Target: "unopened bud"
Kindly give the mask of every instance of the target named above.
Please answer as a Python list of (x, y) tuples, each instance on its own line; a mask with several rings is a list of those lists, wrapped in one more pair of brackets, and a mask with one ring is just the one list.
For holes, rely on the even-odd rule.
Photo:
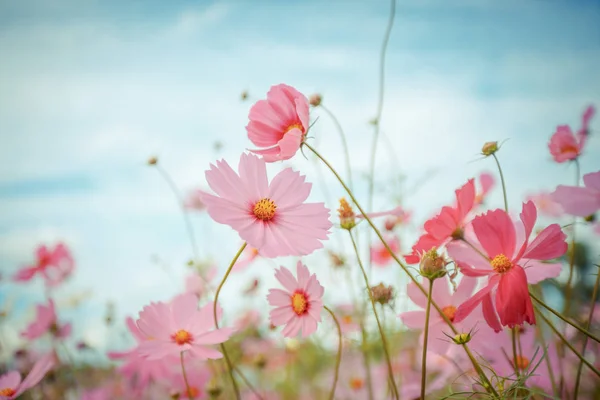
[(385, 221), (384, 226), (387, 231), (392, 231), (395, 227), (398, 221), (398, 219), (396, 218), (390, 218)]
[(441, 277), (446, 274), (445, 265), (445, 261), (443, 257), (439, 256), (437, 252), (437, 248), (435, 247), (423, 254), (420, 263), (420, 269), (421, 275), (429, 279), (436, 279)]
[(331, 251), (328, 251), (328, 254), (333, 265), (333, 266), (337, 268), (342, 267), (345, 265), (345, 260), (343, 256), (339, 254), (335, 253)]
[(453, 339), (452, 337), (453, 342), (458, 345), (463, 345), (468, 343), (471, 339), (471, 334), (469, 333), (462, 333), (455, 335)]
[(350, 230), (356, 225), (356, 221), (355, 214), (353, 210), (344, 197), (339, 200), (340, 206), (337, 211), (342, 229)]
[(149, 158), (147, 162), (148, 165), (156, 165), (158, 162), (158, 158), (155, 156), (153, 156)]
[(486, 156), (489, 156), (497, 152), (499, 148), (498, 146), (498, 142), (494, 141), (495, 142), (487, 142), (483, 145), (482, 150), (482, 154)]
[(244, 90), (241, 94), (240, 97), (242, 101), (246, 100), (248, 97), (248, 92)]
[(393, 298), (394, 291), (392, 286), (384, 286), (382, 282), (376, 286), (370, 288), (374, 301), (379, 303), (382, 305), (388, 304)]
[(221, 395), (222, 391), (222, 389), (215, 378), (213, 377), (208, 383), (206, 387), (206, 392), (209, 394), (210, 398), (217, 398)]
[(585, 217), (584, 220), (587, 222), (591, 222), (589, 223), (595, 222), (596, 218), (595, 214), (591, 214), (591, 215)]
[(316, 107), (320, 105), (322, 101), (322, 97), (320, 94), (316, 93), (316, 94), (311, 95), (309, 99), (309, 103), (314, 107)]

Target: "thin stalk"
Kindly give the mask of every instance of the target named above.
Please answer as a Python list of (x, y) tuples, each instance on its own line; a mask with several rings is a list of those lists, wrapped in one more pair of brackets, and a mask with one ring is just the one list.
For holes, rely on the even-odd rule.
[(508, 206), (507, 195), (506, 186), (504, 178), (503, 172), (498, 159), (494, 152), (492, 155), (495, 161), (500, 174), (501, 182), (503, 193), (504, 207), (506, 212), (508, 212)]
[(599, 343), (600, 343), (600, 339), (587, 330), (574, 323), (570, 321), (556, 310), (546, 304), (534, 295), (535, 294), (530, 293), (530, 295), (535, 301), (553, 314), (566, 323), (570, 325), (588, 337)]
[(195, 397), (192, 392), (190, 387), (189, 384), (184, 364), (184, 351), (180, 352), (180, 357), (182, 372), (187, 392), (187, 394), (189, 399), (194, 399)]
[(334, 381), (330, 393), (329, 400), (334, 400), (335, 392), (337, 384), (339, 373), (339, 369), (341, 361), (342, 349), (342, 334), (340, 325), (335, 315), (331, 309), (324, 305), (324, 309), (329, 312), (337, 328), (338, 334), (338, 350), (336, 360), (336, 364), (334, 377)]
[[(380, 241), (388, 251), (396, 262), (425, 296), (428, 294), (420, 282), (409, 272), (408, 268), (397, 256), (392, 250), (387, 242), (381, 233), (356, 199), (354, 195), (337, 172), (325, 158), (311, 146), (307, 142), (302, 143), (317, 156), (330, 170), (345, 190), (364, 218), (376, 234)], [(496, 398), (500, 398), (498, 394), (483, 370), (477, 361), (474, 357), (467, 344), (462, 345), (474, 368), (486, 385), (486, 390)], [(437, 303), (432, 300), (432, 306), (437, 310), (440, 315), (455, 334), (459, 334), (451, 321), (446, 317)]]
[(352, 174), (349, 149), (344, 131), (339, 121), (331, 111), (321, 103), (320, 106), (329, 116), (335, 124), (338, 131), (341, 139), (345, 157), (345, 164), (348, 184), (352, 191), (353, 189), (352, 178)]
[(427, 298), (427, 302), (425, 318), (424, 335), (424, 339), (422, 356), (421, 373), (421, 389), (420, 396), (421, 400), (425, 400), (426, 380), (426, 368), (427, 348), (428, 344), (429, 324), (433, 285), (434, 279), (429, 279), (429, 289)]
[[(576, 223), (576, 217), (573, 217), (572, 231), (571, 238), (571, 251), (569, 259), (569, 274), (565, 289), (565, 300), (563, 310), (563, 314), (568, 315), (570, 310), (572, 293), (572, 284), (574, 268), (575, 254)], [(580, 176), (580, 165), (578, 159), (575, 159), (576, 179), (575, 186), (579, 186)]]
[[(213, 313), (215, 328), (218, 329), (218, 317), (217, 315), (218, 299), (220, 292), (232, 269), (235, 264), (245, 248), (246, 248), (247, 244), (245, 241), (231, 262), (222, 280), (217, 288), (213, 304)], [(239, 389), (233, 373), (233, 366), (223, 343), (221, 343), (220, 347), (226, 361), (228, 371), (236, 397), (238, 400), (241, 398)]]
[(553, 394), (556, 398), (557, 393), (558, 393), (557, 389), (556, 381), (550, 359), (547, 353), (547, 346), (545, 338), (540, 325), (536, 323), (536, 329), (540, 343), (545, 350), (546, 351), (546, 355), (545, 359), (549, 377), (550, 378)]
[(517, 360), (518, 360), (517, 345), (516, 333), (516, 329), (512, 327), (511, 331), (512, 351), (513, 357), (513, 361), (512, 363), (514, 367), (515, 372), (517, 379), (518, 379), (520, 375), (520, 371)]
[(384, 332), (377, 312), (375, 303), (367, 275), (361, 260), (356, 242), (351, 231), (348, 230), (354, 248), (358, 263), (362, 272), (372, 308), (373, 313), (375, 317), (381, 338), (388, 370), (389, 378), (391, 382), (394, 395), (396, 399), (399, 399), (399, 394), (394, 377), (386, 336)]
[(361, 351), (363, 355), (364, 366), (366, 371), (366, 379), (367, 383), (368, 395), (369, 400), (373, 400), (373, 392), (371, 370), (370, 363), (369, 354), (366, 347), (367, 345), (367, 336), (363, 321), (360, 322), (361, 336), (362, 336), (361, 341)]
[[(595, 308), (598, 291), (600, 284), (600, 271), (598, 272), (591, 299), (591, 304), (587, 322), (586, 327), (589, 330), (592, 320)], [(574, 400), (577, 400), (579, 392), (579, 388), (583, 366), (583, 362), (580, 362), (577, 371), (575, 387), (574, 392)], [(588, 341), (587, 335), (584, 340), (581, 352), (582, 355), (585, 355), (585, 353)]]

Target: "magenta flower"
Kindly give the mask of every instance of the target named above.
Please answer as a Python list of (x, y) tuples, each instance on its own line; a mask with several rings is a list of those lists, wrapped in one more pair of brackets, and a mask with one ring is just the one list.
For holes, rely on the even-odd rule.
[(585, 136), (578, 135), (576, 138), (571, 129), (568, 125), (561, 125), (557, 127), (556, 132), (552, 135), (548, 146), (551, 154), (557, 163), (574, 160), (580, 156), (583, 150), (585, 143)]
[(262, 155), (266, 162), (291, 159), (298, 150), (309, 127), (309, 106), (307, 98), (302, 94), (292, 87), (284, 84), (280, 84), (272, 87), (267, 94), (267, 99), (258, 101), (251, 109), (249, 115), (250, 121), (246, 128), (252, 144), (265, 149), (251, 150), (255, 154)]
[(589, 173), (583, 176), (583, 180), (585, 187), (559, 185), (555, 191), (551, 195), (553, 200), (560, 204), (566, 213), (574, 216), (585, 217), (592, 215), (600, 208), (600, 171), (592, 173)]
[(59, 284), (71, 274), (74, 269), (74, 261), (67, 247), (60, 242), (53, 250), (44, 245), (38, 247), (36, 251), (36, 263), (31, 266), (25, 267), (17, 272), (13, 278), (16, 281), (30, 281), (36, 274), (41, 274), (45, 281), (47, 287), (53, 287)]
[(241, 154), (239, 166), (239, 175), (223, 160), (219, 161), (206, 172), (206, 178), (211, 188), (218, 196), (202, 192), (202, 201), (206, 204), (209, 215), (217, 222), (231, 226), (252, 247), (256, 248), (262, 256), (267, 257), (308, 255), (315, 250), (324, 247), (320, 240), (326, 240), (332, 224), (329, 220), (329, 210), (321, 203), (304, 203), (310, 193), (311, 184), (304, 181), (305, 177), (289, 168), (283, 170), (268, 184), (265, 161), (253, 155)]
[(222, 343), (229, 339), (233, 332), (233, 328), (222, 328), (216, 329), (213, 317), (213, 302), (208, 303), (198, 311), (197, 298), (194, 294), (183, 294), (176, 297), (169, 303), (157, 302), (145, 307), (139, 314), (139, 318), (136, 322), (140, 332), (148, 339), (140, 343), (138, 352), (152, 361), (173, 355), (178, 355), (183, 351), (188, 351), (197, 358), (204, 359), (217, 359), (222, 357), (221, 353), (207, 346)]
[[(462, 273), (468, 277), (489, 276), (488, 284), (458, 308), (455, 317), (456, 322), (464, 320), (478, 305), (482, 303), (484, 319), (497, 333), (504, 326), (514, 327), (525, 322), (535, 325), (535, 317), (528, 289), (528, 282), (537, 282), (561, 271), (550, 266), (546, 270), (535, 260), (550, 260), (561, 256), (567, 251), (566, 237), (558, 224), (548, 225), (532, 242), (528, 242), (537, 218), (537, 211), (533, 202), (526, 202), (523, 206), (520, 216), (522, 224), (516, 227), (509, 215), (502, 209), (493, 210), (475, 218), (472, 223), (473, 229), (487, 259), (462, 242), (452, 242), (447, 247), (449, 255), (457, 262)], [(535, 270), (528, 277), (525, 268)], [(495, 291), (495, 302), (491, 294)]]
[(56, 363), (55, 355), (51, 353), (40, 358), (35, 364), (25, 379), (21, 382), (21, 374), (17, 371), (11, 371), (1, 376), (0, 377), (0, 400), (14, 399), (18, 397), (27, 390), (39, 383), (48, 371), (52, 369)]
[(47, 332), (51, 333), (55, 338), (64, 338), (69, 336), (71, 332), (71, 324), (69, 323), (62, 325), (58, 324), (54, 303), (52, 299), (48, 299), (48, 305), (37, 305), (37, 312), (35, 321), (30, 324), (25, 331), (20, 334), (28, 340), (33, 340), (42, 336)]
[(286, 290), (276, 289), (270, 289), (267, 298), (270, 305), (277, 308), (270, 311), (270, 321), (275, 326), (286, 325), (282, 332), (284, 337), (294, 337), (302, 330), (302, 336), (306, 337), (315, 332), (321, 319), (321, 312), (323, 308), (322, 298), (324, 290), (317, 279), (316, 274), (311, 274), (305, 265), (298, 261), (297, 266), (297, 280), (289, 270), (283, 267), (276, 271), (275, 276)]

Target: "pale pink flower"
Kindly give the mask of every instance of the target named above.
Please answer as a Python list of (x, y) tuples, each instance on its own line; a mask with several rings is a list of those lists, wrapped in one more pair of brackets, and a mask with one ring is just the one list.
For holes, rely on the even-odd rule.
[(236, 331), (242, 331), (249, 328), (257, 327), (260, 321), (261, 317), (260, 313), (255, 310), (247, 310), (240, 316), (234, 324)]
[(211, 281), (215, 278), (217, 273), (217, 269), (213, 266), (211, 266), (203, 277), (197, 272), (193, 272), (187, 275), (185, 279), (185, 288), (184, 293), (190, 293), (195, 295), (199, 298), (203, 296), (206, 292), (209, 286)]
[(556, 162), (560, 163), (573, 160), (579, 157), (582, 153), (585, 142), (585, 136), (580, 136), (576, 137), (573, 133), (568, 125), (561, 125), (557, 127), (556, 132), (552, 135), (548, 146), (551, 154)]
[[(378, 266), (383, 267), (389, 264), (393, 259), (392, 255), (382, 243), (378, 241), (373, 245), (372, 245), (370, 250), (371, 258), (373, 264)], [(395, 236), (389, 236), (386, 240), (388, 245), (394, 254), (399, 253), (401, 247), (399, 237)]]
[(30, 281), (36, 274), (41, 274), (45, 281), (47, 287), (52, 287), (57, 286), (73, 272), (75, 264), (69, 250), (63, 243), (59, 243), (53, 250), (44, 245), (39, 246), (36, 251), (36, 263), (31, 266), (25, 267), (18, 271), (13, 278), (16, 281)]
[(582, 123), (581, 127), (577, 133), (579, 136), (583, 136), (584, 137), (588, 135), (590, 130), (589, 129), (589, 124), (591, 119), (595, 114), (595, 108), (593, 105), (589, 105), (584, 112), (582, 116)]
[(485, 172), (479, 175), (479, 185), (481, 190), (476, 193), (475, 200), (475, 204), (480, 205), (484, 202), (486, 197), (490, 190), (494, 187), (495, 183), (495, 179), (493, 175), (489, 173)]
[(583, 180), (585, 187), (559, 185), (555, 191), (551, 195), (553, 200), (560, 204), (566, 213), (572, 215), (582, 217), (586, 217), (595, 213), (600, 207), (600, 171), (589, 173), (583, 176)]
[(267, 94), (267, 99), (258, 101), (251, 109), (249, 115), (249, 123), (246, 128), (249, 138), (253, 144), (264, 149), (250, 151), (263, 156), (266, 162), (291, 159), (299, 149), (309, 128), (309, 106), (307, 98), (302, 94), (292, 87), (284, 84), (280, 84), (272, 87)]
[(209, 398), (206, 387), (211, 377), (211, 374), (206, 365), (197, 363), (192, 363), (193, 360), (185, 359), (185, 366), (188, 386), (186, 383), (181, 371), (181, 367), (176, 373), (172, 375), (170, 383), (172, 398), (183, 399), (191, 399), (200, 400)]
[(11, 371), (1, 376), (0, 377), (0, 400), (14, 399), (18, 397), (27, 390), (36, 385), (40, 382), (47, 372), (51, 370), (56, 365), (56, 359), (53, 353), (47, 355), (40, 358), (35, 364), (25, 379), (21, 382), (21, 374), (17, 371)]
[(206, 172), (206, 178), (211, 188), (218, 196), (202, 192), (202, 200), (206, 204), (209, 215), (217, 222), (231, 226), (252, 247), (256, 248), (262, 256), (267, 257), (308, 255), (315, 250), (323, 247), (321, 240), (326, 240), (332, 224), (329, 220), (329, 210), (321, 203), (304, 203), (310, 194), (311, 184), (304, 181), (305, 177), (289, 168), (285, 169), (276, 175), (270, 184), (267, 178), (265, 161), (253, 155), (241, 154), (239, 166), (239, 175), (223, 160), (219, 161)]
[(340, 324), (341, 329), (343, 334), (360, 331), (360, 326), (358, 322), (358, 316), (354, 306), (351, 304), (347, 304), (345, 305), (341, 305), (336, 308), (336, 315)]
[(48, 332), (57, 338), (64, 338), (69, 336), (71, 332), (71, 324), (69, 323), (62, 325), (58, 323), (55, 307), (53, 300), (49, 298), (48, 305), (37, 305), (37, 312), (35, 321), (30, 324), (25, 331), (20, 334), (28, 340), (33, 340), (40, 337)]
[(232, 270), (232, 271), (236, 272), (240, 272), (246, 269), (259, 255), (258, 249), (251, 247), (247, 246), (244, 250), (243, 257), (236, 262)]
[(197, 298), (191, 294), (183, 294), (174, 298), (170, 303), (158, 302), (145, 307), (139, 314), (139, 318), (136, 323), (141, 333), (150, 340), (146, 340), (140, 343), (139, 348), (140, 353), (149, 359), (154, 360), (188, 351), (194, 356), (201, 359), (217, 359), (222, 357), (221, 353), (207, 346), (222, 343), (229, 339), (233, 332), (233, 328), (223, 328), (215, 329), (215, 322), (213, 318), (213, 303), (209, 302), (198, 311)]
[(198, 211), (200, 212), (205, 210), (205, 205), (201, 199), (201, 190), (195, 188), (195, 190), (188, 192), (184, 200), (184, 205), (185, 209), (189, 210)]
[(561, 216), (564, 212), (560, 204), (555, 201), (550, 193), (541, 191), (537, 194), (531, 195), (527, 197), (526, 201), (533, 201), (537, 208), (541, 213), (550, 217), (557, 217)]
[(283, 267), (276, 271), (275, 276), (286, 290), (276, 289), (270, 289), (267, 298), (270, 305), (276, 307), (270, 313), (270, 321), (275, 326), (286, 325), (282, 332), (284, 337), (294, 337), (302, 330), (302, 336), (306, 337), (315, 332), (321, 319), (321, 312), (323, 308), (322, 298), (324, 290), (317, 279), (316, 274), (311, 274), (305, 265), (298, 261), (297, 266), (297, 280), (289, 270)]

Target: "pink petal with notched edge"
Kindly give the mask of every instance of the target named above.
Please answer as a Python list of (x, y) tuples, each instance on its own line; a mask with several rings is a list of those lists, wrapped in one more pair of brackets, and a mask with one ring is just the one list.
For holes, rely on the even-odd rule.
[(474, 207), (475, 197), (476, 194), (475, 189), (474, 179), (469, 179), (467, 183), (457, 190), (455, 192), (457, 203), (457, 211), (458, 223), (461, 223), (467, 215)]
[(583, 177), (583, 181), (585, 185), (588, 189), (592, 189), (598, 191), (599, 194), (600, 192), (600, 171), (596, 172), (590, 173), (584, 175)]
[(566, 234), (563, 232), (558, 224), (551, 224), (544, 229), (529, 245), (523, 254), (523, 257), (538, 260), (550, 260), (562, 256), (567, 251)]
[(600, 191), (588, 188), (559, 185), (551, 195), (554, 201), (560, 204), (566, 213), (572, 215), (582, 217), (586, 217), (596, 212), (600, 207)]
[(492, 259), (499, 254), (503, 254), (509, 257), (514, 254), (516, 243), (516, 236), (513, 222), (509, 216), (504, 210), (496, 209), (475, 218), (472, 223), (476, 235), (481, 245), (484, 249), (486, 254)]
[(404, 324), (411, 329), (423, 329), (425, 320), (425, 312), (421, 310), (411, 311), (400, 313), (399, 316)]
[(287, 307), (290, 303), (290, 294), (280, 289), (269, 289), (267, 297), (268, 302), (271, 306), (280, 307), (286, 306)]
[(482, 309), (484, 318), (487, 323), (496, 333), (501, 332), (502, 328), (492, 301), (491, 293), (489, 293), (482, 299)]
[(498, 280), (493, 277), (488, 281), (488, 285), (483, 288), (476, 293), (469, 299), (457, 307), (457, 308), (454, 320), (457, 323), (462, 321), (470, 315), (475, 309), (483, 300), (484, 296), (488, 295), (492, 289), (496, 286)]
[(562, 270), (562, 263), (545, 263), (535, 260), (521, 260), (522, 266), (525, 272), (527, 279), (528, 284), (535, 284), (540, 282), (546, 279), (553, 278), (558, 276)]
[(27, 376), (21, 383), (17, 391), (14, 396), (14, 399), (25, 391), (38, 384), (46, 374), (48, 372), (56, 365), (56, 359), (53, 353), (50, 353), (40, 358), (40, 359), (36, 362)]

